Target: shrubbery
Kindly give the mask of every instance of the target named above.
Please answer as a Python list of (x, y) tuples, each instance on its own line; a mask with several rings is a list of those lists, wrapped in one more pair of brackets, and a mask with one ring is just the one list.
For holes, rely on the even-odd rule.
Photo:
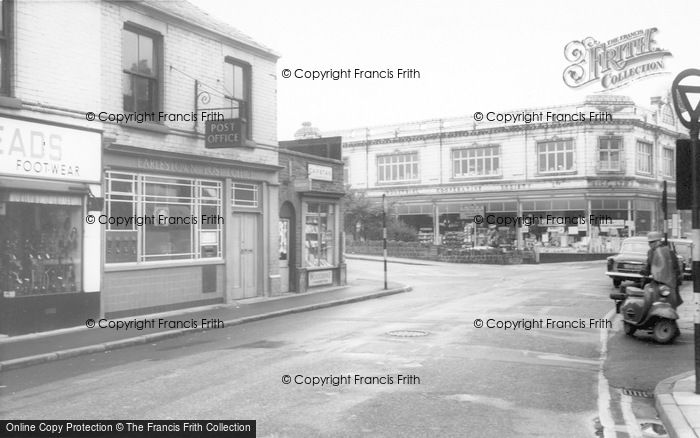
[[(353, 240), (382, 240), (383, 232), (382, 216), (382, 204), (367, 198), (364, 193), (348, 190), (344, 200), (344, 214), (345, 230), (348, 236), (353, 236)], [(409, 242), (413, 242), (418, 240), (417, 230), (402, 221), (396, 217), (393, 203), (387, 206), (386, 218), (387, 226), (387, 236), (388, 240), (393, 240)]]

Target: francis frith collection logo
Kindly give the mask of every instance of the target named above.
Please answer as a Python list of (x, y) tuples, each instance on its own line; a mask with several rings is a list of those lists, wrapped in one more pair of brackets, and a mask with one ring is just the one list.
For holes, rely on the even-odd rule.
[(566, 85), (572, 88), (577, 88), (599, 82), (603, 89), (612, 90), (626, 85), (633, 81), (658, 74), (665, 73), (664, 57), (673, 55), (669, 51), (658, 47), (654, 38), (658, 28), (648, 28), (619, 36), (604, 42), (600, 42), (591, 37), (580, 40), (572, 41), (565, 46), (565, 54), (566, 60), (572, 63), (564, 70), (563, 79)]

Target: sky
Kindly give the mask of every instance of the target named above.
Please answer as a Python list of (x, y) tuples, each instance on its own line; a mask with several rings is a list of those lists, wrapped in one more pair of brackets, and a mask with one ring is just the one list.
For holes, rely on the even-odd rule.
[[(189, 0), (211, 15), (230, 24), (282, 56), (277, 62), (278, 140), (290, 140), (303, 121), (309, 121), (322, 132), (336, 130), (469, 115), (475, 112), (504, 111), (584, 102), (586, 96), (605, 91), (599, 82), (572, 89), (563, 82), (563, 72), (571, 63), (565, 58), (564, 49), (569, 42), (590, 37), (602, 42), (642, 29), (657, 28), (654, 38), (657, 47), (670, 51), (672, 56), (664, 58), (664, 73), (635, 81), (614, 93), (632, 97), (638, 105), (649, 106), (650, 96), (666, 96), (675, 75), (688, 68), (700, 68), (700, 0), (671, 0), (666, 2), (643, 0), (591, 0), (576, 2), (532, 0), (526, 1), (477, 1), (360, 0), (346, 1), (296, 0), (292, 2), (277, 0)], [(394, 71), (394, 79), (363, 79), (317, 80), (282, 77), (282, 71), (345, 69)], [(395, 76), (398, 68), (419, 70), (420, 78), (402, 79)]]

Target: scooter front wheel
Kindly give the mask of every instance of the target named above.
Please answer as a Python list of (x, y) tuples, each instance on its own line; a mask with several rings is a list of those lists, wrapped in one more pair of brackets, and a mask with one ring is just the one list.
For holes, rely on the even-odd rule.
[(676, 336), (678, 332), (678, 328), (676, 322), (672, 320), (664, 318), (659, 318), (656, 322), (653, 328), (652, 335), (655, 341), (661, 344), (666, 344), (672, 342)]
[(629, 336), (633, 336), (636, 330), (636, 326), (635, 328), (632, 324), (626, 322), (625, 321), (623, 326), (624, 328), (624, 333)]

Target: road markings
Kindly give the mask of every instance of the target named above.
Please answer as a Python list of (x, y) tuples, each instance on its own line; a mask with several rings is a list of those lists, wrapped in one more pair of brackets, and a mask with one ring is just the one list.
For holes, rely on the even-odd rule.
[(562, 361), (580, 363), (592, 365), (599, 365), (599, 360), (580, 359), (554, 354), (537, 355), (539, 359), (545, 360)]
[[(607, 349), (608, 331), (606, 327), (600, 328), (600, 336), (601, 352), (599, 361), (598, 382), (598, 411), (600, 423), (603, 428), (603, 438), (613, 438), (617, 435), (615, 431), (615, 425), (611, 411), (610, 403), (611, 399), (608, 382), (604, 375), (604, 366), (607, 356)], [(608, 321), (614, 316), (615, 309), (611, 309), (605, 317)]]
[(627, 427), (627, 432), (630, 438), (643, 438), (643, 434), (635, 416), (632, 410), (632, 398), (628, 395), (622, 393), (620, 404), (622, 413), (625, 423)]
[[(612, 400), (610, 394), (609, 384), (604, 375), (603, 369), (607, 355), (608, 328), (601, 328), (600, 334), (601, 338), (601, 361), (599, 375), (599, 413), (604, 429), (604, 437), (610, 436), (614, 437), (618, 434), (614, 432), (612, 436), (607, 434), (608, 428), (605, 424), (604, 416), (608, 418), (605, 421), (609, 421), (611, 425), (610, 431), (617, 430), (625, 434), (631, 438), (643, 438), (644, 435), (640, 427), (639, 422), (632, 409), (633, 399), (630, 395), (620, 392), (619, 406), (623, 417), (624, 425), (616, 426), (613, 418), (612, 411)], [(605, 317), (606, 319), (613, 320), (615, 313), (615, 309), (611, 309)], [(619, 330), (619, 322), (613, 325)]]

